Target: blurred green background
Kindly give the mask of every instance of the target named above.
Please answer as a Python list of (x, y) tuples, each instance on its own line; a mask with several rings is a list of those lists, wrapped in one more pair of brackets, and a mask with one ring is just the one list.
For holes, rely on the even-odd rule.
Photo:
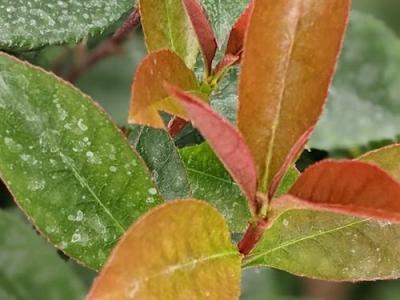
[[(0, 224), (2, 235), (0, 239), (0, 300), (16, 300), (41, 299), (45, 300), (64, 299), (82, 299), (96, 274), (78, 265), (54, 249), (38, 236), (15, 207), (6, 189), (0, 186), (0, 204), (3, 215)], [(296, 277), (277, 270), (244, 270), (242, 283), (243, 291), (241, 300), (294, 299), (355, 300), (390, 300), (400, 299), (400, 281), (393, 281), (347, 284), (321, 282)], [(76, 82), (77, 86), (98, 101), (113, 117), (121, 125), (125, 123), (130, 95), (130, 87), (135, 68), (146, 53), (141, 32), (138, 29), (124, 46), (121, 53), (102, 61), (82, 75)], [(53, 47), (25, 55), (24, 58), (62, 75), (67, 65), (85, 55), (85, 51), (79, 47)], [(325, 157), (352, 157), (379, 146), (396, 141), (397, 137), (372, 138), (369, 143), (348, 147), (336, 146), (320, 149), (311, 149), (303, 154), (298, 164), (300, 169)], [(353, 9), (370, 14), (385, 23), (400, 38), (400, 0), (354, 0)], [(11, 260), (22, 265), (11, 272), (21, 280), (30, 276), (39, 276), (37, 284), (51, 287), (38, 290), (36, 295), (12, 285), (11, 281), (2, 274), (1, 268), (6, 267)], [(398, 98), (397, 108), (400, 112), (400, 94), (395, 94), (393, 98)], [(98, 41), (88, 41), (89, 48), (95, 47)], [(10, 231), (10, 224), (15, 224), (17, 229)], [(400, 77), (400, 67), (393, 76)], [(391, 47), (391, 44), (381, 45), (376, 47)], [(35, 273), (39, 268), (44, 269), (40, 273)], [(392, 62), (384, 61), (383, 63), (389, 64)], [(317, 140), (315, 144), (323, 143)], [(400, 60), (393, 63), (400, 64)]]

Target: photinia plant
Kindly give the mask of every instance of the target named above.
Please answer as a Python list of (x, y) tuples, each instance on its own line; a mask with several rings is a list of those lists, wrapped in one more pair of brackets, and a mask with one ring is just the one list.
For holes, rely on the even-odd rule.
[[(0, 53), (0, 174), (19, 206), (46, 239), (67, 255), (84, 265), (100, 272), (86, 299), (238, 299), (240, 295), (240, 274), (242, 269), (263, 266), (281, 269), (300, 276), (335, 281), (354, 281), (399, 278), (400, 272), (392, 263), (396, 261), (400, 215), (400, 145), (394, 145), (376, 150), (353, 160), (325, 160), (310, 167), (301, 174), (294, 166), (315, 128), (323, 110), (345, 35), (351, 7), (351, 0), (267, 0), (241, 1), (226, 41), (221, 41), (222, 30), (208, 17), (207, 8), (214, 1), (180, 0), (166, 1), (140, 0), (130, 18), (113, 37), (110, 43), (119, 43), (121, 34), (140, 17), (149, 54), (142, 60), (134, 76), (128, 122), (123, 134), (93, 101), (70, 84), (43, 70), (8, 54)], [(239, 73), (238, 104), (233, 120), (228, 120), (214, 109), (212, 99), (232, 73)], [(33, 30), (29, 36), (10, 35), (0, 39), (3, 49), (13, 50), (19, 42), (21, 49), (43, 46)], [(207, 142), (178, 150), (174, 140), (191, 123)], [(87, 32), (98, 30), (99, 22), (94, 22)], [(99, 56), (110, 45), (104, 44)], [(56, 34), (57, 42), (66, 42)], [(203, 61), (196, 61), (200, 52)], [(53, 24), (60, 30), (62, 24)]]

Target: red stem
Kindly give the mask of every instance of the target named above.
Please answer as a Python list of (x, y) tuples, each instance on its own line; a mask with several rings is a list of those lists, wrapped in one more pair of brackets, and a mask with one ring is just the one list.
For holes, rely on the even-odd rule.
[(247, 255), (253, 250), (259, 240), (260, 240), (268, 226), (268, 221), (265, 219), (261, 219), (253, 223), (249, 224), (247, 230), (242, 239), (239, 243), (238, 246), (239, 252), (246, 256)]

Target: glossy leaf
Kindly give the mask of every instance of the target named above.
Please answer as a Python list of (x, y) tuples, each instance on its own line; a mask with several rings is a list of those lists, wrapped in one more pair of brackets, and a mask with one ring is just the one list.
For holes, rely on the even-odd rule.
[(240, 255), (231, 242), (229, 232), (223, 218), (215, 209), (203, 202), (188, 199), (183, 201), (168, 203), (153, 210), (132, 226), (116, 248), (94, 285), (87, 300), (104, 299), (163, 299), (167, 300), (190, 299), (222, 299), (231, 300), (239, 298), (240, 282)]
[(164, 123), (159, 114), (159, 111), (163, 111), (186, 118), (184, 110), (174, 101), (167, 98), (169, 96), (164, 87), (164, 83), (167, 81), (185, 90), (194, 90), (198, 87), (195, 75), (191, 70), (187, 68), (182, 60), (175, 54), (168, 50), (162, 50), (150, 54), (142, 61), (136, 72), (132, 88), (132, 96), (130, 106), (128, 121), (130, 123), (136, 123), (150, 126), (158, 128), (164, 128)]
[(184, 60), (187, 66), (192, 67), (194, 66), (198, 52), (198, 44), (196, 36), (181, 0), (139, 0), (139, 4), (141, 16), (142, 25), (145, 37), (145, 41), (149, 52), (153, 52), (163, 49), (168, 49), (174, 52)]
[(371, 141), (377, 141), (385, 139), (395, 139), (400, 133), (400, 108), (399, 104), (400, 98), (400, 40), (386, 25), (370, 16), (353, 11), (341, 58), (325, 111), (310, 142), (311, 147), (326, 149), (348, 148), (366, 144)]
[(93, 268), (100, 267), (119, 238), (132, 222), (149, 209), (161, 202), (148, 171), (140, 157), (133, 151), (106, 114), (97, 107), (89, 98), (56, 77), (28, 64), (24, 63), (4, 54), (0, 54), (0, 139), (0, 174), (21, 207), (44, 235), (55, 245), (66, 253)]
[[(250, 218), (247, 207), (246, 200), (239, 188), (208, 144), (204, 144), (183, 148), (180, 152), (183, 160), (186, 166), (193, 197), (207, 201), (218, 209), (224, 216), (227, 221), (232, 232), (242, 233), (247, 226)], [(287, 193), (299, 176), (299, 172), (292, 167), (285, 176), (277, 192), (277, 197)]]
[[(238, 127), (243, 134), (255, 158), (260, 182), (260, 190), (266, 192), (276, 173), (280, 170), (293, 146), (305, 132), (315, 125), (323, 108), (341, 45), (349, 11), (349, 0), (330, 0), (324, 1), (314, 0), (302, 1), (298, 0), (294, 1), (278, 0), (280, 1), (256, 1), (246, 39), (243, 57), (239, 93)], [(292, 154), (293, 159), (297, 156)]]
[(265, 266), (280, 269), (300, 276), (333, 281), (359, 281), (385, 279), (394, 279), (400, 277), (400, 269), (398, 263), (400, 244), (400, 225), (386, 222), (364, 219), (328, 212), (317, 211), (306, 208), (289, 206), (278, 213), (272, 223), (257, 246), (244, 262), (243, 267)]
[(48, 0), (43, 1), (25, 0), (7, 1), (9, 0), (0, 0), (0, 49), (11, 50), (29, 50), (53, 44), (76, 43), (85, 38), (93, 35), (100, 34), (132, 9), (134, 5), (134, 1), (128, 0), (117, 1), (97, 0), (88, 0), (83, 2), (71, 0), (57, 1), (56, 2)]
[(371, 164), (358, 161), (324, 161), (309, 168), (303, 173), (288, 193), (292, 196), (284, 196), (279, 200), (283, 202), (294, 197), (310, 205), (310, 207), (361, 216), (400, 222), (400, 183), (383, 170)]
[(208, 144), (204, 144), (183, 148), (180, 152), (186, 167), (193, 197), (204, 200), (208, 202), (219, 210), (228, 222), (231, 231), (240, 233), (244, 231), (250, 218), (246, 200), (239, 188)]
[(146, 163), (152, 174), (153, 179), (157, 184), (160, 192), (164, 199), (170, 200), (175, 199), (188, 197), (191, 193), (189, 185), (188, 177), (185, 166), (173, 141), (169, 135), (165, 130), (152, 128), (144, 126), (130, 125), (128, 128), (128, 139), (131, 145), (134, 146)]
[(25, 224), (17, 214), (8, 212), (0, 211), (0, 229), (2, 233), (0, 237), (0, 299), (9, 300), (27, 299), (36, 300), (50, 299), (55, 300), (61, 300), (82, 299), (86, 290), (75, 273), (65, 262), (60, 259), (55, 250), (37, 235), (28, 224)]
[(216, 53), (217, 49), (217, 44), (215, 36), (212, 28), (203, 9), (198, 0), (183, 0), (183, 3), (186, 9), (188, 15), (190, 19), (197, 37), (203, 57), (206, 71), (206, 75), (211, 73), (212, 62)]
[(236, 22), (233, 27), (231, 31), (229, 36), (226, 50), (225, 55), (229, 55), (229, 54), (237, 56), (241, 55), (244, 45), (245, 39), (245, 35), (248, 29), (253, 9), (254, 9), (254, 0), (252, 0), (249, 5)]
[(359, 158), (359, 160), (371, 163), (376, 165), (388, 172), (392, 176), (397, 180), (400, 181), (400, 147), (399, 143), (394, 145), (389, 146), (379, 149), (375, 150), (365, 154)]
[(256, 186), (257, 186), (256, 171), (253, 158), (248, 148), (239, 132), (227, 121), (222, 117), (213, 111), (210, 107), (197, 97), (169, 85), (168, 89), (170, 94), (182, 104), (195, 127), (197, 127), (202, 134), (207, 140), (216, 153), (248, 199), (250, 208), (253, 214), (257, 213)]
[(231, 29), (234, 24), (239, 17), (245, 9), (249, 2), (249, 0), (226, 0), (222, 1), (216, 0), (201, 0), (201, 2), (205, 8), (213, 26), (214, 31), (216, 35), (217, 39), (219, 45), (223, 45), (228, 36)]

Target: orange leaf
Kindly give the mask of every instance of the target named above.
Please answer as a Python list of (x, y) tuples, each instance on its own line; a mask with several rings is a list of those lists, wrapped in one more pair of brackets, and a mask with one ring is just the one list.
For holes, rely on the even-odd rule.
[(397, 222), (400, 222), (400, 183), (383, 170), (376, 166), (371, 164), (359, 161), (324, 161), (309, 168), (303, 173), (289, 192), (289, 194), (317, 209), (326, 210), (343, 213), (364, 217), (369, 217)]
[(159, 111), (167, 112), (185, 119), (186, 117), (184, 110), (174, 101), (168, 98), (168, 94), (163, 87), (163, 82), (168, 81), (185, 90), (193, 90), (197, 89), (197, 82), (194, 74), (176, 54), (168, 50), (160, 50), (160, 51), (149, 54), (142, 62), (138, 68), (135, 77), (132, 87), (132, 96), (130, 106), (128, 121), (130, 123), (136, 123), (150, 126), (158, 128), (164, 128), (164, 124), (159, 114)]
[(206, 104), (196, 97), (188, 93), (182, 91), (172, 86), (168, 86), (169, 93), (179, 101), (185, 109), (194, 126), (196, 126), (216, 153), (248, 199), (250, 208), (253, 214), (257, 214), (258, 208), (256, 200), (256, 192), (257, 184), (255, 163), (249, 149), (238, 131), (227, 121), (215, 112)]
[(241, 259), (238, 251), (231, 242), (228, 228), (223, 218), (216, 209), (204, 202), (188, 199), (181, 201), (174, 201), (153, 209), (132, 226), (117, 245), (108, 261), (95, 282), (87, 299), (92, 300), (123, 300), (127, 299), (150, 300), (169, 300), (212, 299), (231, 300), (238, 299), (240, 290), (240, 267)]
[(206, 69), (207, 75), (209, 75), (211, 71), (212, 63), (218, 47), (216, 39), (212, 28), (203, 9), (197, 0), (182, 0), (192, 24), (197, 36), (203, 56)]
[(350, 0), (256, 0), (245, 42), (239, 90), (238, 127), (243, 134), (256, 160), (261, 192), (267, 191), (271, 182), (284, 163), (293, 146), (308, 129), (315, 125), (320, 115), (327, 96), (328, 88), (331, 82), (347, 22), (350, 8)]

